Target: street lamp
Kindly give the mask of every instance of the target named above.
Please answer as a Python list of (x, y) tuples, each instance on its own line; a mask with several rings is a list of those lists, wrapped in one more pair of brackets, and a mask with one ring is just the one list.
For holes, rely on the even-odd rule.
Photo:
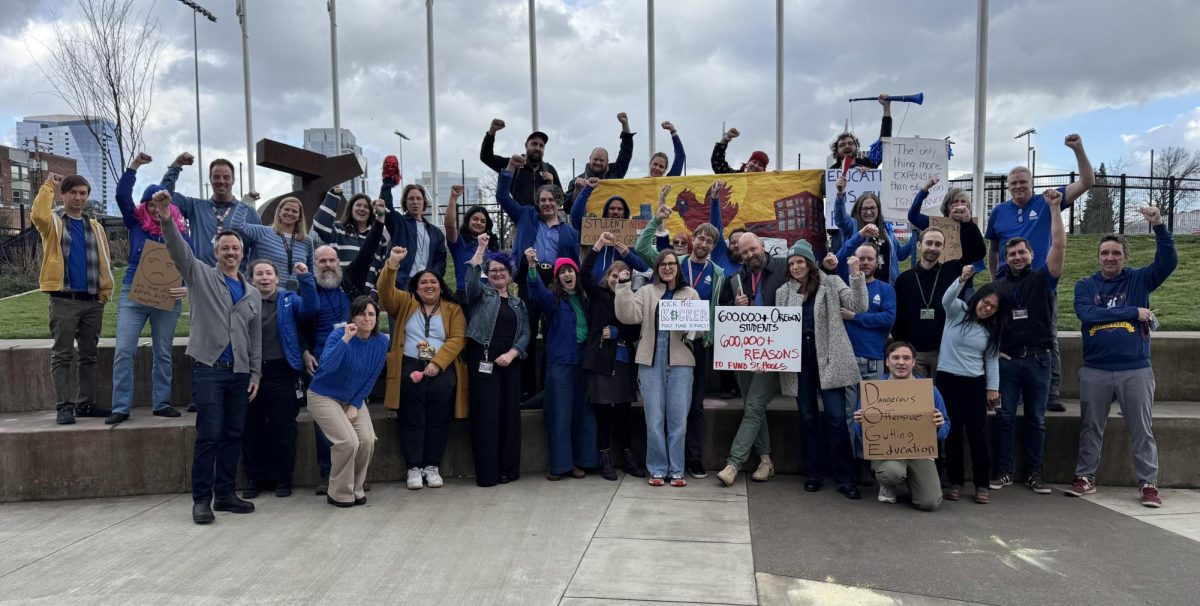
[(1026, 137), (1027, 151), (1027, 166), (1030, 170), (1032, 180), (1034, 166), (1034, 162), (1036, 157), (1036, 150), (1031, 146), (1030, 139), (1031, 135), (1036, 134), (1036, 129), (1030, 128), (1014, 136), (1014, 139), (1018, 139), (1022, 137)]
[(410, 138), (398, 130), (393, 131), (399, 137), (399, 154), (398, 159), (401, 182), (403, 182), (403, 176), (404, 172), (403, 163), (403, 140), (410, 140)]
[(218, 21), (215, 15), (192, 0), (178, 0), (183, 4), (193, 10), (194, 67), (197, 133), (197, 166), (200, 190), (203, 196), (204, 185), (202, 151), (201, 132), (200, 98), (198, 74), (198, 41), (197, 16), (202, 15), (212, 22)]

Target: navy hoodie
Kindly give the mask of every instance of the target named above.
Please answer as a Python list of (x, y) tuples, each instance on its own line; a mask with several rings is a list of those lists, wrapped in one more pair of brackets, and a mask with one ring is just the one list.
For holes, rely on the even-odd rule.
[(1084, 363), (1085, 367), (1106, 370), (1125, 370), (1150, 367), (1150, 330), (1146, 323), (1138, 321), (1138, 307), (1150, 308), (1150, 293), (1159, 287), (1175, 269), (1178, 259), (1172, 237), (1165, 225), (1160, 224), (1154, 228), (1156, 239), (1156, 255), (1151, 265), (1139, 268), (1126, 268), (1114, 279), (1105, 278), (1100, 271), (1078, 281), (1075, 286), (1074, 305), (1076, 313), (1081, 321)]
[[(615, 260), (624, 261), (634, 271), (644, 272), (649, 269), (635, 251), (635, 247), (631, 246), (626, 255), (621, 255), (615, 246), (605, 246), (597, 253), (598, 257), (592, 272), (594, 279), (599, 282)], [(586, 211), (588, 197), (581, 192), (580, 198), (571, 210), (571, 218), (573, 226), (582, 234), (582, 224)], [(617, 203), (621, 204), (624, 210), (623, 218), (628, 219), (630, 213), (628, 203), (621, 196), (612, 196), (605, 203), (602, 210), (601, 217), (607, 217), (611, 206)], [(581, 243), (588, 248), (592, 248), (594, 243)], [(586, 189), (583, 191), (590, 195), (590, 191)]]

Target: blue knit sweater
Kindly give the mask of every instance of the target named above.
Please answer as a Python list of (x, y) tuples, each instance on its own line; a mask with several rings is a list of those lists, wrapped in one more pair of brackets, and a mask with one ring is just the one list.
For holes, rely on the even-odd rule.
[(385, 365), (390, 341), (386, 335), (378, 334), (366, 339), (352, 337), (348, 343), (343, 341), (344, 327), (332, 330), (322, 354), (321, 362), (309, 388), (315, 393), (361, 409)]

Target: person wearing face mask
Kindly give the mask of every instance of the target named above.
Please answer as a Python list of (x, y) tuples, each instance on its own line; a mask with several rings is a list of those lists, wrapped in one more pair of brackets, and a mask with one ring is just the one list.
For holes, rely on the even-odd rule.
[[(903, 244), (897, 239), (892, 222), (883, 220), (882, 207), (879, 196), (872, 192), (866, 192), (860, 195), (854, 203), (850, 213), (846, 214), (845, 177), (840, 177), (837, 182), (837, 196), (835, 201), (833, 217), (840, 234), (857, 234), (860, 238), (854, 241), (849, 251), (856, 251), (860, 242), (870, 242), (880, 250), (879, 260), (874, 271), (876, 279), (893, 284), (901, 272), (900, 263), (908, 258), (913, 254), (917, 238), (911, 238)], [(845, 270), (838, 272), (846, 279)]]
[[(505, 252), (488, 252), (490, 236), (482, 233), (478, 238), (475, 254), (469, 262), (464, 302), (470, 308), (470, 321), (467, 328), (467, 342), (462, 357), (470, 377), (469, 394), (471, 438), (477, 485), (487, 487), (519, 480), (521, 449), (520, 369), (531, 338), (526, 307), (521, 299), (510, 294), (512, 260)], [(487, 271), (487, 286), (480, 282), (480, 271), (485, 266)]]
[(259, 196), (256, 192), (250, 192), (239, 202), (232, 194), (235, 167), (229, 160), (218, 158), (209, 163), (209, 181), (213, 194), (208, 198), (192, 197), (176, 192), (175, 187), (183, 167), (194, 164), (194, 158), (190, 153), (184, 152), (179, 154), (168, 168), (159, 184), (172, 194), (172, 202), (187, 220), (190, 228), (192, 247), (197, 259), (211, 266), (216, 266), (215, 239), (219, 232), (230, 229), (232, 219), (241, 217), (245, 224), (261, 225), (261, 220), (253, 205)]
[(586, 382), (580, 371), (583, 353), (588, 335), (587, 297), (580, 284), (578, 267), (572, 259), (560, 258), (555, 262), (551, 287), (546, 288), (536, 268), (538, 253), (532, 246), (524, 250), (528, 265), (529, 304), (531, 312), (545, 315), (546, 374), (543, 412), (548, 440), (549, 461), (547, 479), (555, 482), (568, 475), (579, 479), (586, 476), (585, 468), (595, 468), (600, 463), (596, 446), (596, 412), (586, 405)]
[[(941, 216), (952, 218), (961, 222), (971, 221), (970, 206), (971, 202), (969, 192), (961, 188), (949, 188), (942, 201), (939, 209)], [(918, 191), (908, 212), (907, 217), (911, 227), (916, 234), (930, 226), (929, 217), (922, 213), (923, 205), (928, 196), (930, 191), (941, 179), (933, 175)], [(963, 299), (969, 299), (974, 291), (973, 280), (969, 280), (961, 290)], [(972, 265), (973, 274), (984, 271), (987, 266), (982, 258)]]
[(545, 148), (548, 142), (548, 137), (544, 132), (535, 131), (528, 136), (525, 143), (525, 152), (522, 158), (525, 162), (515, 167), (509, 167), (509, 158), (494, 154), (495, 134), (506, 126), (502, 119), (493, 119), (481, 145), (480, 160), (495, 172), (500, 173), (507, 169), (513, 172), (507, 187), (504, 191), (520, 205), (537, 207), (538, 203), (538, 190), (544, 185), (555, 185), (561, 189), (561, 182), (554, 166), (544, 160)]
[(323, 362), (307, 392), (309, 413), (331, 441), (333, 469), (329, 482), (327, 503), (336, 507), (345, 508), (367, 504), (364, 486), (373, 454), (376, 437), (366, 400), (387, 360), (390, 342), (388, 337), (379, 331), (378, 322), (379, 305), (370, 297), (362, 296), (351, 302), (349, 322), (343, 327), (335, 328), (323, 349)]
[(714, 173), (719, 174), (738, 172), (765, 172), (769, 163), (769, 158), (766, 153), (760, 150), (752, 152), (748, 161), (742, 164), (740, 168), (735, 171), (726, 161), (726, 149), (731, 140), (739, 136), (741, 132), (736, 128), (730, 128), (714, 146), (711, 158), (711, 164)]
[(230, 228), (241, 233), (248, 245), (253, 246), (255, 253), (261, 258), (271, 261), (275, 266), (281, 284), (284, 288), (294, 291), (298, 288), (298, 281), (291, 272), (297, 263), (312, 263), (312, 243), (307, 237), (308, 230), (301, 201), (294, 197), (285, 197), (276, 206), (273, 225), (269, 227), (250, 223), (246, 219), (247, 215), (243, 213), (233, 215), (230, 221)]
[(465, 293), (467, 274), (469, 270), (469, 261), (474, 257), (479, 239), (485, 236), (489, 251), (499, 251), (499, 243), (493, 231), (493, 221), (489, 212), (481, 205), (471, 206), (463, 215), (462, 224), (458, 226), (458, 201), (464, 191), (464, 186), (456, 184), (451, 186), (450, 195), (443, 222), (450, 255), (454, 264), (456, 283), (456, 292), (461, 296)]
[(822, 487), (820, 435), (817, 419), (817, 396), (822, 404), (828, 455), (838, 492), (849, 499), (860, 499), (854, 471), (850, 437), (847, 431), (845, 388), (858, 382), (860, 375), (841, 312), (844, 308), (856, 313), (866, 311), (868, 307), (866, 284), (856, 256), (848, 258), (850, 287), (836, 275), (823, 272), (818, 266), (811, 245), (800, 239), (792, 248), (787, 259), (788, 281), (776, 291), (775, 305), (802, 308), (801, 373), (783, 373), (780, 378), (782, 394), (795, 397), (801, 418), (805, 490), (813, 493)]
[[(674, 161), (670, 161), (669, 157), (664, 152), (655, 152), (651, 158), (648, 169), (648, 177), (678, 176), (683, 174), (683, 169), (686, 164), (686, 154), (682, 143), (673, 124), (666, 120), (661, 125), (664, 130), (670, 131), (675, 156)], [(670, 169), (668, 172), (668, 164), (670, 164)]]
[(966, 303), (959, 299), (960, 291), (971, 281), (974, 271), (971, 266), (962, 267), (960, 277), (943, 294), (941, 303), (945, 310), (946, 324), (941, 342), (936, 382), (945, 397), (954, 422), (945, 443), (947, 476), (950, 486), (943, 494), (947, 500), (956, 501), (961, 498), (964, 481), (964, 434), (971, 453), (973, 482), (975, 486), (974, 501), (982, 505), (990, 502), (990, 493), (985, 478), (989, 478), (989, 452), (985, 427), (987, 412), (994, 409), (1000, 401), (999, 382), (999, 362), (1000, 340), (1008, 321), (1011, 305), (1007, 295), (993, 284), (985, 284)]
[[(342, 190), (339, 185), (328, 191), (322, 205), (314, 218), (312, 230), (321, 242), (332, 247), (337, 252), (339, 264), (344, 271), (354, 262), (371, 229), (379, 219), (376, 218), (371, 197), (362, 193), (356, 194), (349, 199), (339, 216), (338, 209), (342, 202)], [(366, 283), (369, 288), (373, 288), (383, 259), (387, 251), (386, 245), (391, 236), (384, 230), (380, 244), (370, 253), (373, 257), (369, 270)]]
[(564, 211), (570, 214), (576, 203), (575, 196), (582, 186), (577, 182), (582, 179), (586, 181), (592, 178), (601, 179), (622, 179), (626, 175), (632, 156), (634, 134), (630, 131), (628, 119), (625, 112), (617, 113), (617, 118), (621, 125), (620, 144), (616, 160), (610, 163), (608, 151), (602, 147), (597, 147), (593, 149), (583, 170), (568, 186), (565, 196), (565, 202)]
[[(635, 271), (642, 272), (648, 271), (648, 267), (636, 253), (627, 245), (614, 239), (607, 242), (599, 252), (591, 273), (593, 280), (601, 280), (614, 262), (621, 261)], [(579, 180), (580, 195), (570, 213), (573, 226), (581, 232), (587, 204), (592, 191), (599, 183), (599, 178), (591, 177), (585, 181)], [(630, 214), (628, 203), (621, 196), (613, 196), (605, 202), (602, 212), (603, 218), (628, 219)]]
[[(404, 257), (403, 264), (396, 273), (397, 288), (401, 288), (413, 277), (423, 271), (429, 271), (441, 278), (445, 274), (448, 251), (446, 235), (438, 228), (424, 219), (431, 201), (424, 187), (417, 184), (409, 184), (403, 188), (401, 196), (403, 207), (399, 213), (387, 215), (387, 229), (391, 235), (389, 246), (393, 248), (398, 246), (412, 252)], [(381, 191), (381, 197), (389, 209), (393, 208), (391, 189), (386, 181)]]
[(1001, 334), (1000, 363), (1000, 387), (1001, 405), (992, 424), (993, 449), (991, 490), (998, 490), (1012, 483), (1015, 470), (1013, 459), (1013, 428), (1018, 402), (1024, 406), (1024, 458), (1026, 486), (1039, 495), (1053, 492), (1042, 477), (1045, 429), (1045, 415), (1051, 380), (1052, 351), (1056, 338), (1053, 323), (1057, 298), (1053, 296), (1063, 269), (1065, 256), (1065, 231), (1062, 224), (1060, 204), (1065, 196), (1058, 190), (1047, 190), (1042, 194), (1051, 226), (1051, 246), (1042, 267), (1033, 269), (1034, 252), (1029, 241), (1016, 236), (1005, 243), (1006, 264), (998, 273), (993, 283), (1006, 292), (1013, 306), (1010, 320)]
[(298, 393), (303, 366), (300, 338), (297, 325), (311, 318), (319, 305), (314, 278), (303, 263), (297, 263), (292, 271), (299, 283), (299, 294), (278, 288), (278, 279), (273, 263), (263, 258), (252, 262), (247, 266), (250, 277), (262, 300), (261, 325), (262, 376), (259, 397), (248, 406), (242, 456), (242, 464), (247, 482), (241, 495), (245, 499), (257, 498), (260, 489), (273, 486), (276, 497), (286, 497), (292, 494), (297, 432), (295, 420), (299, 409)]
[(407, 487), (411, 490), (421, 489), (425, 483), (433, 489), (443, 486), (440, 466), (447, 442), (451, 418), (465, 418), (467, 413), (467, 371), (459, 356), (466, 343), (466, 317), (440, 276), (427, 269), (411, 277), (406, 292), (395, 287), (396, 276), (409, 252), (402, 247), (393, 247), (380, 275), (379, 292), (381, 306), (394, 320), (393, 345), (388, 355), (389, 372), (384, 408), (398, 411), (400, 440), (407, 465)]

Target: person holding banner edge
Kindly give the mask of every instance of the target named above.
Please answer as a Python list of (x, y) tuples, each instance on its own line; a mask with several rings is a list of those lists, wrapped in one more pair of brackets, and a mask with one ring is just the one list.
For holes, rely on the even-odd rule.
[[(936, 465), (933, 459), (911, 459), (907, 460), (876, 460), (871, 463), (880, 487), (878, 501), (885, 503), (897, 503), (895, 488), (905, 484), (910, 491), (913, 506), (922, 511), (935, 511), (943, 501)], [(911, 344), (903, 341), (894, 341), (887, 349), (888, 374), (882, 380), (906, 380), (914, 378), (915, 352)], [(946, 440), (950, 429), (950, 420), (947, 415), (944, 400), (935, 385), (932, 389), (935, 410), (932, 421), (937, 429), (938, 441)], [(857, 431), (861, 434), (863, 417), (861, 397), (853, 416)]]

